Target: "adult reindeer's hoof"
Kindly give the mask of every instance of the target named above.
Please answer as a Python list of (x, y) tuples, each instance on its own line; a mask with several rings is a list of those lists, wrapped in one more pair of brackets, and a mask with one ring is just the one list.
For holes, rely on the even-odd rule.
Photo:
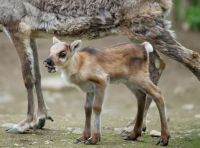
[(139, 133), (135, 132), (125, 138), (124, 140), (132, 141), (136, 141), (139, 136), (141, 136), (141, 132), (137, 132)]
[(158, 141), (156, 145), (165, 146), (169, 145), (168, 144), (169, 138), (163, 138), (161, 137), (159, 141)]
[(123, 140), (132, 141), (136, 141), (138, 139), (134, 136), (128, 136)]
[(34, 127), (34, 129), (41, 129), (45, 126), (46, 120), (49, 120), (53, 122), (54, 121), (52, 117), (50, 116), (42, 115), (44, 116), (39, 116), (37, 119), (37, 121)]

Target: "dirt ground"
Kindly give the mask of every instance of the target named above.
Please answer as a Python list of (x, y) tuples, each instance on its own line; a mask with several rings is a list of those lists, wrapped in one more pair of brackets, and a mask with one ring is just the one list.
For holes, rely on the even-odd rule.
[[(123, 140), (117, 129), (125, 126), (136, 114), (136, 100), (125, 86), (121, 85), (113, 85), (109, 87), (107, 97), (105, 101), (102, 116), (102, 138), (100, 143), (96, 146), (85, 146), (84, 144), (74, 145), (73, 142), (76, 138), (80, 136), (79, 134), (84, 125), (84, 111), (83, 107), (84, 101), (84, 94), (75, 89), (67, 89), (60, 91), (44, 90), (44, 97), (52, 115), (55, 121), (53, 122), (47, 122), (44, 130), (30, 131), (25, 134), (10, 134), (5, 132), (4, 128), (0, 128), (0, 147), (70, 147), (103, 147), (108, 148), (113, 147), (117, 148), (123, 147), (154, 148), (158, 138), (153, 138), (149, 136), (148, 132), (145, 134), (135, 142), (128, 142)], [(171, 134), (170, 142), (168, 147), (200, 148), (200, 84), (196, 78), (182, 65), (174, 61), (169, 59), (162, 55), (162, 56), (167, 64), (166, 68), (160, 80), (159, 85), (163, 93), (166, 100), (168, 116), (169, 116), (169, 126)], [(12, 44), (10, 44), (9, 39), (2, 33), (0, 33), (0, 125), (9, 122), (17, 123), (25, 117), (27, 107), (26, 92), (23, 83), (20, 68), (20, 64), (15, 50)], [(103, 48), (118, 43), (125, 42), (129, 42), (128, 39), (122, 36), (115, 36), (97, 40), (87, 41), (83, 41), (85, 46), (93, 46)], [(184, 33), (182, 32), (177, 34), (179, 42), (180, 40), (186, 47), (200, 51), (200, 46), (199, 41), (200, 37), (200, 33)], [(47, 57), (49, 48), (51, 45), (51, 39), (38, 39), (38, 46), (42, 78), (56, 76), (48, 74), (41, 62)], [(160, 123), (157, 109), (153, 103), (149, 111), (148, 118), (148, 131), (153, 130), (160, 130)]]

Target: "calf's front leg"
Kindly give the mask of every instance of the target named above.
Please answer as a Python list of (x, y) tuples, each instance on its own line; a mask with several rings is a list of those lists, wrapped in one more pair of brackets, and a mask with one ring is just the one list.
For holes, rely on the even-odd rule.
[(94, 96), (94, 92), (87, 92), (86, 95), (86, 99), (84, 107), (85, 111), (85, 126), (82, 136), (75, 141), (74, 143), (77, 144), (83, 141), (85, 142), (87, 140), (91, 137), (91, 121), (92, 107)]
[(95, 144), (99, 142), (101, 138), (101, 114), (102, 106), (104, 98), (106, 86), (97, 85), (95, 91), (95, 99), (93, 103), (93, 111), (95, 116), (94, 121), (94, 130), (92, 134), (92, 138), (91, 136), (86, 142), (85, 140), (85, 144), (90, 145)]

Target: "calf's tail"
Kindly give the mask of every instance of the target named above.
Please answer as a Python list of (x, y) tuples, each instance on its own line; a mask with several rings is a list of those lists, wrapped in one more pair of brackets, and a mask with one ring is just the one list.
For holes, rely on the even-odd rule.
[(148, 53), (155, 51), (154, 50), (152, 45), (148, 42), (143, 42), (142, 44), (147, 52)]

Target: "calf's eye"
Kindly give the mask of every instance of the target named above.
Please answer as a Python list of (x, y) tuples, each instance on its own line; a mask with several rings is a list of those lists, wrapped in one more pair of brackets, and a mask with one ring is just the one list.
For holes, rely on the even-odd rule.
[(66, 57), (66, 53), (64, 52), (60, 52), (59, 54), (59, 58), (65, 58)]

